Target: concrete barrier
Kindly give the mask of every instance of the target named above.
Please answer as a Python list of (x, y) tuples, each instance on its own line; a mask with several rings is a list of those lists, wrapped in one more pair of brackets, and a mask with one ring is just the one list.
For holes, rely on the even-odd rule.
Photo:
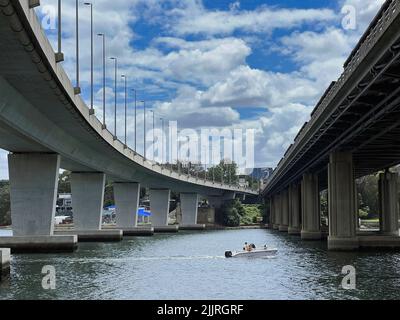
[(206, 225), (204, 224), (194, 224), (192, 225), (181, 225), (179, 226), (179, 230), (195, 231), (204, 230), (206, 229)]
[(64, 230), (59, 230), (55, 231), (55, 235), (73, 235), (77, 236), (78, 242), (117, 242), (123, 240), (123, 231), (119, 229), (114, 230), (110, 229), (111, 230), (90, 230), (86, 231)]
[(154, 226), (154, 232), (157, 233), (177, 233), (179, 230), (179, 226), (177, 225), (172, 225), (168, 226)]
[(11, 260), (10, 255), (11, 250), (8, 248), (0, 248), (0, 282), (4, 279), (10, 276), (10, 261)]
[(20, 237), (16, 236), (6, 237), (0, 237), (0, 247), (10, 248), (12, 253), (42, 253), (65, 252), (72, 252), (77, 249), (77, 245), (78, 241), (77, 236), (71, 235), (55, 235), (53, 236), (35, 236), (27, 237), (29, 236)]

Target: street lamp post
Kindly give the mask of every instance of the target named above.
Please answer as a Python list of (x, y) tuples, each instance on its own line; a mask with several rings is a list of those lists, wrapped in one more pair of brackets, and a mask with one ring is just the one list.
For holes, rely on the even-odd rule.
[(160, 119), (162, 123), (162, 132), (161, 149), (161, 163), (165, 162), (164, 161), (164, 146), (165, 148), (164, 143), (164, 120), (165, 119), (161, 118)]
[(90, 114), (94, 114), (94, 108), (93, 103), (94, 97), (93, 78), (94, 67), (93, 66), (93, 23), (93, 4), (90, 2), (85, 2), (84, 5), (89, 6), (90, 6), (90, 10), (91, 28), (91, 103)]
[(114, 135), (113, 139), (116, 140), (117, 140), (117, 77), (118, 61), (116, 57), (112, 57), (109, 59), (114, 60), (115, 64), (115, 72), (114, 97)]
[(124, 147), (126, 150), (127, 146), (127, 79), (126, 75), (121, 75), (121, 78), (124, 79), (124, 90), (125, 98), (124, 96), (125, 102), (124, 100), (125, 106), (125, 142)]
[(79, 72), (79, 2), (80, 1), (76, 0), (76, 85), (74, 88), (74, 92), (76, 95), (81, 93), (80, 85)]
[(153, 134), (152, 141), (153, 141), (152, 146), (153, 157), (152, 155), (153, 162), (155, 158), (155, 117), (154, 110), (150, 110), (150, 111), (152, 114), (152, 122), (153, 128), (153, 132), (152, 136)]
[(144, 111), (144, 160), (146, 160), (146, 101), (142, 100), (144, 101), (140, 101), (143, 103)]
[(58, 50), (55, 56), (56, 58), (56, 63), (64, 61), (64, 56), (62, 52), (62, 11), (61, 0), (58, 0)]
[(137, 147), (137, 91), (136, 89), (132, 89), (132, 90), (134, 93), (134, 115), (135, 119), (134, 136), (134, 149), (136, 153)]
[(98, 36), (101, 37), (102, 37), (103, 53), (103, 121), (102, 128), (105, 129), (106, 127), (106, 118), (105, 120), (106, 112), (105, 108), (106, 102), (106, 91), (105, 93), (106, 85), (106, 68), (105, 41), (105, 34), (103, 33), (99, 33)]

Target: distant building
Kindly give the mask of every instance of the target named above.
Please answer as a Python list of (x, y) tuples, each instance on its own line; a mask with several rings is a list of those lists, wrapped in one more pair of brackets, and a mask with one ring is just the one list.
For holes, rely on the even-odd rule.
[(59, 194), (58, 197), (56, 204), (56, 211), (58, 215), (72, 215), (72, 198), (71, 194)]

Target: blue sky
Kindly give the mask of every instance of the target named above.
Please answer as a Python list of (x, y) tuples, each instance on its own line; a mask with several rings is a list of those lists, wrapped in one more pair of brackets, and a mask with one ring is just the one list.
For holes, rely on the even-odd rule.
[[(115, 56), (119, 57), (119, 74), (125, 73), (128, 77), (129, 88), (137, 88), (140, 99), (145, 99), (159, 117), (177, 121), (180, 127), (252, 128), (256, 130), (256, 166), (275, 166), (303, 124), (308, 118), (317, 101), (331, 81), (336, 80), (342, 71), (342, 64), (381, 5), (383, 0), (217, 0), (113, 0), (94, 0), (95, 32), (104, 32), (107, 36), (107, 57)], [(74, 25), (74, 1), (63, 1), (63, 49), (66, 59), (63, 65), (71, 80), (75, 82)], [(89, 102), (90, 56), (89, 10), (81, 5), (80, 27), (82, 96)], [(100, 39), (95, 38), (95, 100), (96, 114), (101, 118), (102, 91), (101, 84), (101, 52)], [(107, 60), (107, 112), (108, 124), (112, 126), (113, 75), (112, 62)], [(350, 6), (356, 10), (356, 27), (353, 31), (342, 28), (343, 15), (340, 10), (345, 6)], [(35, 9), (41, 19), (46, 16), (46, 10), (55, 8), (57, 0), (41, 0), (41, 7)], [(45, 30), (55, 49), (57, 30)], [(118, 82), (119, 105), (123, 103), (122, 81)], [(0, 168), (0, 176), (7, 177), (7, 166), (4, 160)], [(132, 146), (133, 128), (128, 127), (128, 142)], [(118, 115), (118, 127), (124, 123), (122, 109)], [(130, 107), (129, 122), (134, 113)], [(132, 106), (132, 96), (128, 100)]]

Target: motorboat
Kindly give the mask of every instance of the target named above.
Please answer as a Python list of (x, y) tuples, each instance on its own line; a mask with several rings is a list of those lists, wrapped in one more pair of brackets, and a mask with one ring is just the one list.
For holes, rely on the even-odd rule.
[(275, 248), (270, 248), (266, 246), (265, 245), (262, 249), (258, 249), (253, 247), (254, 248), (250, 251), (242, 250), (244, 251), (226, 251), (225, 253), (225, 257), (228, 258), (239, 258), (243, 257), (252, 258), (261, 258), (268, 257), (276, 255), (277, 251), (279, 251)]

